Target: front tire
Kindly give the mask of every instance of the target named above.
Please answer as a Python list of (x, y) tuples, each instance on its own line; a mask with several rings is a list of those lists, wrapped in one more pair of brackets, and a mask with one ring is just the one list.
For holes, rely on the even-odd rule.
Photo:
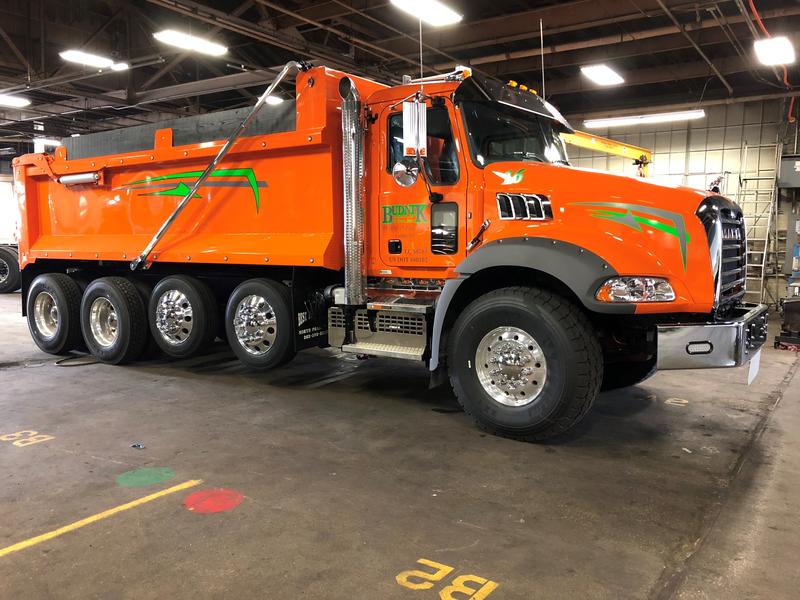
[(21, 275), (19, 267), (19, 259), (16, 249), (9, 247), (0, 247), (0, 294), (10, 293), (20, 289), (21, 279)]
[(568, 300), (544, 289), (515, 287), (493, 291), (472, 302), (458, 318), (449, 337), (448, 361), (451, 383), (460, 404), (482, 429), (497, 435), (527, 441), (541, 441), (566, 432), (585, 416), (598, 394), (602, 377), (602, 352), (595, 331), (584, 314)]
[(142, 296), (134, 283), (120, 277), (105, 277), (93, 281), (85, 290), (81, 304), (81, 327), (85, 342), (89, 350), (99, 361), (110, 364), (122, 364), (135, 360), (140, 357), (148, 341), (147, 314)]
[(231, 348), (238, 358), (247, 365), (259, 369), (271, 369), (290, 361), (296, 354), (294, 347), (294, 321), (291, 306), (291, 294), (285, 285), (265, 279), (253, 279), (240, 284), (229, 297), (225, 314), (226, 335)]
[(636, 385), (648, 379), (656, 373), (656, 358), (646, 361), (634, 361), (627, 363), (615, 363), (605, 365), (601, 391), (608, 391), (625, 388)]
[(63, 273), (42, 274), (35, 278), (28, 291), (26, 309), (28, 326), (32, 337), (37, 346), (46, 353), (57, 355), (65, 354), (81, 346), (80, 307), (82, 291), (74, 279)]

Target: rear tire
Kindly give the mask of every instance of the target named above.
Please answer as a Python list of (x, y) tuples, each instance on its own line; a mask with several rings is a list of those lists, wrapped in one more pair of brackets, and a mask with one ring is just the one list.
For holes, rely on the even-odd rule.
[(0, 294), (10, 293), (20, 289), (21, 277), (19, 266), (19, 259), (17, 251), (13, 248), (9, 247), (0, 246)]
[(271, 369), (290, 361), (296, 354), (294, 347), (294, 321), (291, 306), (291, 296), (289, 290), (285, 285), (265, 279), (252, 279), (241, 284), (233, 292), (228, 301), (225, 315), (226, 335), (231, 348), (241, 362), (249, 366), (261, 369)]
[(472, 302), (459, 316), (449, 337), (448, 361), (451, 383), (460, 404), (481, 428), (493, 434), (526, 441), (541, 441), (566, 432), (585, 416), (598, 394), (602, 377), (602, 351), (593, 328), (584, 314), (571, 302), (545, 289), (515, 287), (493, 291)]
[(81, 304), (81, 328), (86, 345), (92, 355), (102, 362), (110, 364), (121, 364), (135, 360), (142, 354), (148, 339), (147, 315), (143, 299), (135, 284), (121, 277), (105, 277), (93, 281), (85, 290)]
[(28, 292), (26, 304), (27, 322), (32, 337), (37, 346), (46, 353), (57, 355), (65, 354), (79, 347), (82, 343), (80, 321), (81, 291), (74, 279), (62, 273), (42, 274), (35, 278)]
[(149, 308), (149, 320), (151, 333), (155, 341), (163, 352), (173, 357), (182, 358), (193, 356), (207, 349), (213, 342), (217, 334), (219, 320), (216, 299), (208, 285), (196, 278), (185, 276), (173, 276), (160, 281), (154, 289), (150, 297)]

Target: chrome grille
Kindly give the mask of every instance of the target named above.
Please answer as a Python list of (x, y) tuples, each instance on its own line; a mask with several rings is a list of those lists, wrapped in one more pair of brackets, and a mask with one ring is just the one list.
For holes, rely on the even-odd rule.
[(497, 201), (499, 216), (501, 220), (549, 220), (553, 218), (551, 203), (547, 196), (539, 195), (532, 195), (499, 193), (497, 196)]
[(728, 216), (722, 215), (720, 219), (721, 223), (722, 239), (720, 279), (718, 304), (726, 304), (744, 295), (746, 283), (746, 239), (744, 221), (741, 215), (732, 215)]
[(742, 211), (735, 203), (721, 196), (711, 196), (701, 203), (696, 214), (703, 224), (706, 232), (714, 278), (715, 300), (715, 308), (717, 312), (724, 312), (736, 305), (745, 294), (746, 280), (746, 247), (747, 243), (744, 219)]

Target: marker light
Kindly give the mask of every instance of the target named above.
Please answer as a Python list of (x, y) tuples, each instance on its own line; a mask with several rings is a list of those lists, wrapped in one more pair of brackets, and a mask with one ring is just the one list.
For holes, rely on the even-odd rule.
[(594, 65), (581, 67), (581, 72), (588, 78), (595, 83), (601, 86), (607, 86), (618, 85), (624, 83), (624, 79), (615, 71), (606, 65), (601, 64), (599, 65)]
[(115, 63), (112, 59), (78, 50), (67, 50), (59, 53), (59, 56), (66, 61), (100, 69), (111, 69), (117, 71), (127, 70), (130, 66), (125, 62)]
[(437, 0), (391, 0), (391, 3), (405, 12), (433, 26), (442, 26), (454, 24), (460, 22), (464, 17)]
[(662, 123), (691, 120), (704, 118), (706, 115), (704, 109), (696, 110), (666, 113), (608, 118), (588, 120), (584, 121), (584, 128), (593, 129)]
[(780, 65), (793, 64), (796, 58), (794, 48), (790, 40), (787, 37), (781, 36), (758, 40), (754, 43), (754, 47), (757, 57), (762, 64), (770, 66), (775, 65)]
[(160, 42), (187, 50), (194, 51), (213, 56), (221, 56), (227, 53), (228, 49), (226, 47), (206, 39), (174, 30), (169, 29), (155, 33), (154, 36)]
[(676, 295), (668, 280), (662, 278), (648, 277), (614, 277), (606, 281), (595, 294), (598, 301), (610, 303), (635, 303), (658, 302), (670, 302), (675, 300)]
[(20, 108), (31, 105), (31, 102), (29, 99), (18, 96), (7, 95), (5, 94), (0, 94), (0, 106), (16, 108)]

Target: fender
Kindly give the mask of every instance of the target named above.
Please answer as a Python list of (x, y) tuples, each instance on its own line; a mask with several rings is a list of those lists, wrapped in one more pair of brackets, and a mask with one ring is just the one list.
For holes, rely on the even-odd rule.
[(526, 237), (501, 239), (489, 243), (476, 250), (455, 268), (460, 277), (447, 281), (436, 305), (432, 334), (429, 370), (434, 371), (439, 365), (439, 355), (442, 331), (448, 309), (460, 286), (472, 275), (489, 268), (506, 266), (513, 267), (526, 267), (548, 274), (566, 285), (589, 311), (600, 313), (622, 315), (635, 314), (635, 305), (602, 303), (595, 299), (596, 290), (608, 279), (617, 276), (618, 272), (603, 258), (584, 248), (570, 243), (546, 238)]

